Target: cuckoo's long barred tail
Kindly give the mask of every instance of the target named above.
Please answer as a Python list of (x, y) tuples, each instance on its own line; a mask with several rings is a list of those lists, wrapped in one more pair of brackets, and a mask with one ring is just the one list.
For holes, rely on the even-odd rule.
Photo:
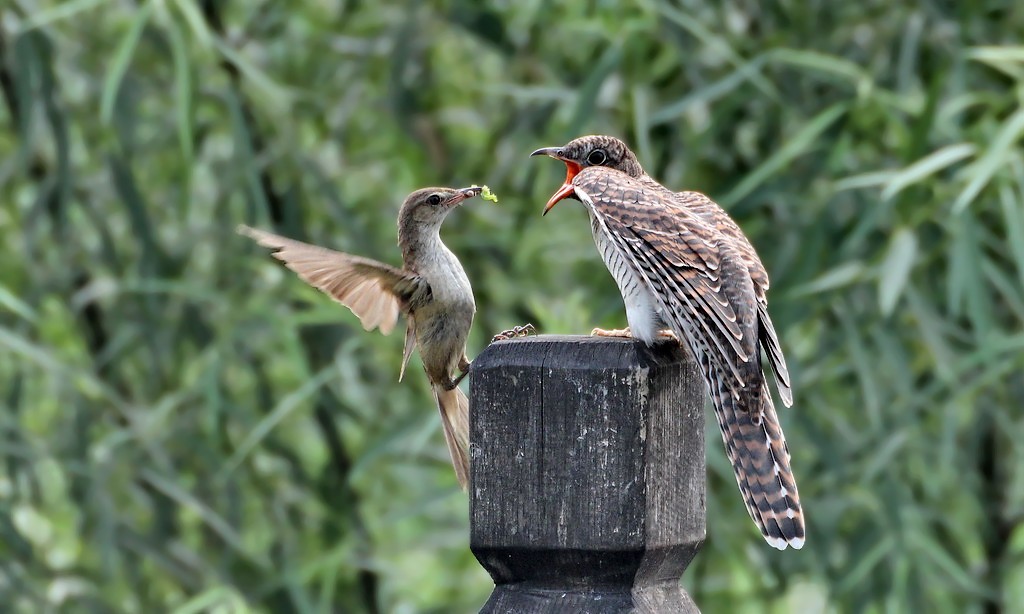
[(770, 545), (781, 550), (789, 546), (799, 550), (804, 544), (805, 530), (797, 486), (790, 467), (790, 454), (766, 383), (762, 384), (762, 403), (760, 411), (741, 411), (721, 379), (717, 375), (705, 356), (701, 356), (700, 365), (710, 392), (717, 420), (734, 474), (749, 515)]

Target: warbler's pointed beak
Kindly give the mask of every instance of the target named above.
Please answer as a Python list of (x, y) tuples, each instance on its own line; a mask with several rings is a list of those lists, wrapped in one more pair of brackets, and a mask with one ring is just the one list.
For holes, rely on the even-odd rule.
[(575, 187), (572, 183), (573, 178), (580, 172), (581, 168), (579, 164), (564, 157), (563, 149), (558, 147), (547, 147), (538, 149), (531, 153), (531, 156), (546, 155), (552, 158), (563, 161), (566, 165), (567, 170), (566, 177), (562, 185), (552, 196), (547, 202), (543, 211), (543, 215), (546, 215), (559, 201), (575, 194)]
[(467, 199), (479, 195), (482, 191), (482, 187), (470, 187), (466, 188), (462, 188), (456, 189), (453, 195), (448, 198), (446, 204), (449, 205), (455, 205)]

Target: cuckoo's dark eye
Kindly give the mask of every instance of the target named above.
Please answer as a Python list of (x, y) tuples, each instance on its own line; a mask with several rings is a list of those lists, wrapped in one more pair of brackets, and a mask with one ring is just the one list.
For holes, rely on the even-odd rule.
[(440, 204), (442, 200), (441, 196), (437, 194), (433, 194), (426, 200), (427, 204), (432, 206), (436, 206)]
[(600, 149), (595, 149), (589, 153), (586, 159), (587, 163), (592, 166), (599, 166), (603, 164), (607, 161), (607, 156), (604, 150)]

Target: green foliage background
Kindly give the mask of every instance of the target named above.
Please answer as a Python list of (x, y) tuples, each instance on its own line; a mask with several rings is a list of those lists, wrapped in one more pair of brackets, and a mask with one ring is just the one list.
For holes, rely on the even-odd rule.
[(363, 333), (354, 317), (297, 280), (232, 229), (241, 222), (396, 263), (394, 219), (403, 195), (421, 185), (489, 184), (502, 199), (497, 206), (477, 201), (449, 218), (443, 237), (466, 264), (481, 308), (470, 344), (474, 355), (497, 330), (530, 320), (544, 332), (575, 333), (625, 324), (620, 298), (593, 248), (583, 208), (568, 202), (543, 219), (539, 210), (564, 173), (556, 162), (528, 159), (529, 151), (586, 133), (613, 133), (630, 141), (650, 173), (671, 187), (704, 190), (730, 211), (752, 238), (772, 276), (771, 307), (795, 378), (796, 406), (782, 415), (810, 525), (806, 549), (779, 553), (765, 546), (746, 517), (715, 430), (709, 431), (708, 541), (683, 581), (706, 612), (1020, 612), (1024, 607), (1024, 187), (1024, 4), (1017, 1), (673, 2), (428, 1), (7, 0), (0, 9), (0, 395), (0, 601), (16, 612), (469, 612), (483, 604), (491, 583), (467, 549), (467, 498), (457, 489), (425, 382), (418, 372), (397, 385), (402, 339)]

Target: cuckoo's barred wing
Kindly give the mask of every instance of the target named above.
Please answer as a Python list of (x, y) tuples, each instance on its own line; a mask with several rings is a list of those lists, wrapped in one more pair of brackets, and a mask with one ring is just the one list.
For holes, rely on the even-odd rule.
[(430, 291), (429, 285), (422, 277), (380, 262), (308, 244), (240, 225), (238, 232), (251, 238), (261, 245), (278, 250), (272, 254), (305, 281), (347, 307), (359, 318), (365, 330), (371, 330), (378, 327), (383, 334), (389, 334), (395, 327), (399, 313), (408, 312), (410, 305), (426, 297)]
[(716, 366), (724, 373), (732, 373), (728, 381), (735, 397), (747, 397), (758, 391), (761, 375), (758, 349), (756, 300), (751, 282), (737, 256), (714, 238), (714, 233), (700, 220), (671, 204), (669, 193), (648, 189), (624, 174), (609, 169), (589, 168), (574, 179), (577, 195), (586, 201), (601, 228), (634, 266), (662, 307), (662, 317), (698, 351), (708, 352)]
[(674, 192), (674, 201), (681, 208), (698, 217), (719, 234), (727, 239), (732, 247), (738, 252), (749, 273), (750, 277), (754, 284), (756, 293), (759, 300), (763, 300), (769, 287), (769, 279), (767, 272), (755, 250), (734, 220), (716, 203), (703, 193), (692, 191)]
[(758, 307), (759, 321), (759, 338), (762, 346), (765, 350), (772, 368), (779, 393), (784, 405), (790, 408), (793, 404), (793, 395), (788, 370), (782, 350), (772, 322), (767, 309), (767, 301), (759, 301)]
[(727, 240), (740, 256), (747, 269), (754, 286), (758, 302), (759, 326), (758, 337), (768, 356), (783, 403), (788, 407), (792, 405), (792, 393), (787, 366), (772, 322), (768, 314), (766, 293), (769, 288), (769, 278), (767, 272), (753, 246), (735, 221), (716, 203), (703, 193), (692, 191), (684, 191), (674, 193), (676, 205), (698, 216)]

